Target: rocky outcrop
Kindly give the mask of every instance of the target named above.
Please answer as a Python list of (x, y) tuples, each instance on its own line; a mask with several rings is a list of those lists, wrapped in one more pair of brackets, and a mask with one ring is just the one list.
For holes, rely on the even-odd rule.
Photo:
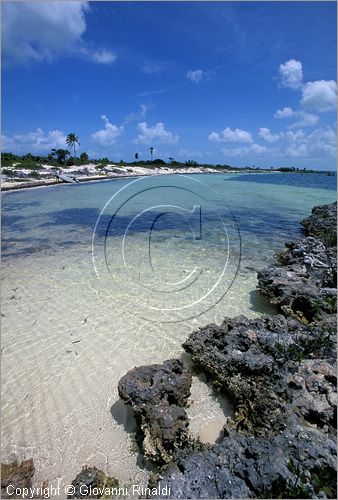
[(335, 434), (337, 415), (337, 374), (335, 361), (328, 362), (322, 359), (309, 359), (299, 365), (298, 369), (294, 373), (290, 371), (287, 377), (287, 386), (292, 394), (290, 401), (286, 406), (287, 413), (296, 415), (307, 424), (317, 428), (326, 433), (330, 431), (331, 436)]
[(164, 498), (336, 498), (335, 441), (324, 437), (316, 430), (295, 425), (270, 439), (257, 437), (251, 438), (234, 433), (224, 438), (220, 445), (205, 446), (204, 451), (188, 453), (180, 452), (175, 461), (158, 479), (160, 487), (170, 486), (170, 494)]
[(337, 245), (337, 203), (320, 206), (313, 207), (311, 216), (305, 219), (301, 222), (305, 236), (313, 236), (322, 240), (325, 245), (329, 247)]
[(139, 429), (139, 440), (140, 447), (145, 456), (160, 465), (170, 462), (175, 451), (188, 442), (188, 420), (184, 408), (190, 395), (191, 375), (186, 366), (179, 360), (167, 360), (161, 365), (151, 365), (132, 369), (119, 381), (118, 390), (120, 397), (128, 404), (132, 406)]
[[(335, 424), (334, 419), (336, 404), (334, 399), (336, 378), (326, 361), (333, 363), (335, 358), (334, 337), (319, 326), (307, 328), (294, 320), (279, 315), (275, 317), (268, 317), (250, 320), (243, 316), (231, 319), (227, 318), (220, 326), (210, 325), (191, 334), (183, 346), (191, 355), (192, 361), (207, 374), (219, 390), (227, 394), (235, 406), (235, 415), (229, 425), (243, 433), (268, 437), (286, 428), (291, 412), (301, 415), (303, 420), (317, 425), (329, 433)], [(328, 376), (320, 375), (326, 368)], [(320, 370), (316, 377), (315, 369)]]
[[(108, 476), (102, 471), (94, 467), (89, 467), (85, 466), (72, 482), (72, 486), (74, 487), (74, 493), (67, 495), (67, 499), (74, 498), (115, 498), (119, 496), (119, 484), (117, 480)], [(114, 494), (117, 489), (116, 494)], [(122, 492), (123, 488), (121, 488)]]
[(224, 438), (219, 445), (201, 445), (201, 450), (195, 451), (188, 448), (177, 452), (172, 463), (157, 477), (160, 487), (170, 486), (170, 498), (336, 498), (336, 472), (335, 451), (336, 399), (335, 338), (320, 325), (306, 326), (292, 319), (280, 315), (250, 320), (244, 317), (228, 318), (219, 326), (211, 325), (192, 333), (184, 344), (194, 363), (207, 374), (219, 391), (226, 393), (235, 405), (235, 417), (226, 424)]
[(282, 313), (297, 319), (303, 323), (321, 322), (331, 329), (335, 329), (337, 301), (337, 277), (336, 218), (337, 208), (335, 203), (331, 205), (315, 207), (310, 217), (302, 222), (307, 237), (299, 241), (286, 244), (286, 250), (276, 256), (277, 264), (264, 269), (258, 273), (258, 292), (266, 299), (272, 303), (277, 305)]
[[(25, 488), (29, 491), (31, 487), (31, 481), (35, 471), (33, 462), (32, 458), (18, 463), (17, 461), (7, 464), (1, 464), (1, 498), (22, 498), (22, 494), (19, 493), (21, 491)], [(17, 489), (18, 495), (12, 493)], [(7, 490), (8, 486), (11, 489)]]
[[(205, 373), (217, 389), (228, 396), (234, 405), (234, 417), (227, 420), (222, 441), (218, 444), (208, 445), (189, 442), (185, 412), (183, 428), (179, 425), (178, 442), (175, 423), (172, 439), (179, 445), (171, 447), (169, 440), (163, 438), (166, 429), (159, 417), (161, 413), (167, 416), (171, 403), (183, 409), (189, 393), (190, 379), (186, 368), (181, 368), (180, 376), (184, 373), (184, 378), (178, 383), (168, 372), (178, 360), (167, 361), (163, 364), (131, 370), (119, 383), (120, 396), (133, 407), (138, 416), (143, 438), (143, 451), (161, 465), (160, 474), (152, 478), (150, 486), (170, 487), (168, 498), (336, 498), (336, 465), (335, 458), (336, 412), (335, 328), (336, 296), (336, 259), (333, 234), (330, 229), (336, 208), (318, 207), (304, 225), (307, 236), (298, 242), (286, 244), (286, 250), (277, 256), (278, 264), (260, 272), (258, 276), (258, 290), (265, 298), (278, 305), (282, 314), (250, 320), (243, 316), (225, 319), (220, 326), (212, 324), (191, 333), (183, 345), (195, 366)], [(321, 233), (319, 220), (330, 220)], [(146, 436), (151, 436), (149, 453), (145, 441)]]

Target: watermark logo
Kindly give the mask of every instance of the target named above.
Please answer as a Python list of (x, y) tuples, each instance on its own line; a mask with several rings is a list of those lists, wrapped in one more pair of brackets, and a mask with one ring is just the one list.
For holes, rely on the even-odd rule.
[(149, 321), (171, 322), (184, 321), (201, 315), (211, 308), (225, 296), (235, 281), (241, 257), (241, 243), (240, 232), (235, 218), (225, 199), (203, 182), (187, 176), (178, 175), (167, 177), (152, 176), (133, 180), (117, 191), (104, 206), (96, 222), (92, 242), (92, 255), (96, 273), (105, 293), (112, 299), (112, 307), (123, 307), (129, 312)]

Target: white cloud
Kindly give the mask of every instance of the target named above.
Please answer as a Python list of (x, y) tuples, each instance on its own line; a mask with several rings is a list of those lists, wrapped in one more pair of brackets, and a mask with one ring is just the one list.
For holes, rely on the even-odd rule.
[(274, 117), (279, 119), (282, 118), (287, 118), (292, 116), (296, 113), (289, 107), (284, 107), (284, 108), (275, 112)]
[(215, 132), (211, 132), (208, 137), (209, 140), (215, 142), (238, 143), (251, 143), (253, 142), (251, 134), (247, 131), (239, 129), (231, 130), (228, 126), (220, 133)]
[(101, 64), (110, 64), (115, 62), (117, 58), (117, 56), (114, 52), (103, 49), (102, 50), (94, 51), (91, 53), (91, 57), (93, 61), (98, 63)]
[(294, 142), (290, 146), (286, 148), (286, 154), (292, 157), (313, 158), (320, 159), (324, 157), (335, 157), (336, 153), (336, 133), (332, 128), (326, 127), (325, 129), (321, 128), (316, 129), (307, 136), (302, 131), (298, 131), (291, 137), (292, 132), (287, 132), (286, 136)]
[(192, 82), (196, 84), (200, 83), (205, 75), (203, 71), (201, 69), (197, 69), (195, 70), (189, 70), (186, 75), (187, 79), (191, 80)]
[(303, 74), (302, 73), (302, 63), (294, 59), (291, 59), (285, 63), (280, 65), (279, 70), (280, 75), (282, 84), (285, 87), (293, 89), (297, 89), (301, 87), (302, 83)]
[(179, 139), (179, 136), (165, 129), (164, 123), (159, 122), (155, 125), (151, 127), (145, 122), (140, 122), (137, 127), (139, 134), (133, 142), (140, 144), (152, 144), (153, 142), (170, 143), (177, 143)]
[(270, 151), (267, 147), (259, 145), (254, 143), (248, 149), (254, 153), (259, 154), (261, 154), (266, 153)]
[(309, 141), (314, 142), (323, 141), (331, 145), (336, 145), (336, 135), (335, 131), (331, 128), (330, 127), (326, 127), (325, 129), (321, 128), (314, 130), (308, 137)]
[(260, 129), (259, 127), (259, 131), (258, 135), (266, 141), (271, 143), (277, 141), (280, 137), (280, 135), (278, 134), (272, 134), (270, 133), (270, 129), (265, 127), (261, 127)]
[(220, 149), (224, 156), (230, 158), (250, 158), (254, 157), (279, 158), (285, 158), (305, 160), (312, 160), (320, 162), (321, 160), (330, 159), (330, 161), (335, 158), (336, 152), (336, 134), (334, 129), (330, 127), (322, 128), (318, 128), (307, 135), (302, 129), (294, 131), (281, 132), (277, 136), (279, 140), (277, 148), (275, 144), (275, 136), (271, 134), (269, 129), (262, 127), (259, 132), (260, 137), (270, 139), (272, 135), (274, 141), (269, 140), (272, 146), (268, 148), (256, 143), (239, 147), (228, 147)]
[(301, 130), (299, 130), (295, 132), (290, 131), (286, 132), (285, 136), (288, 141), (295, 142), (299, 141), (305, 138), (305, 135), (303, 131)]
[(125, 119), (125, 123), (128, 123), (133, 121), (137, 121), (145, 117), (147, 113), (148, 108), (146, 105), (142, 104), (139, 107), (139, 111), (137, 112), (128, 114)]
[(302, 95), (301, 104), (308, 109), (319, 112), (323, 112), (327, 111), (334, 110), (336, 106), (337, 90), (337, 83), (333, 80), (319, 80), (317, 81), (309, 82), (304, 85), (302, 89)]
[(215, 132), (211, 132), (208, 137), (208, 140), (215, 142), (221, 142), (221, 138), (219, 133)]
[(319, 116), (312, 113), (308, 113), (303, 111), (293, 111), (291, 107), (286, 107), (281, 110), (277, 110), (274, 115), (274, 117), (279, 119), (283, 118), (298, 117), (298, 120), (291, 124), (288, 128), (295, 128), (311, 126), (315, 125), (319, 121)]
[(307, 157), (308, 155), (308, 148), (306, 144), (303, 143), (299, 145), (293, 145), (287, 148), (286, 151), (286, 155), (290, 156), (291, 157)]
[(318, 121), (319, 120), (319, 116), (311, 113), (299, 112), (300, 113), (295, 113), (296, 116), (299, 116), (299, 120), (291, 124), (288, 128), (293, 128), (306, 127), (315, 125)]
[(247, 146), (236, 148), (222, 148), (222, 152), (225, 156), (232, 157), (239, 157), (256, 155), (260, 155), (268, 153), (270, 151), (267, 147), (259, 145), (254, 143), (249, 146)]
[(89, 11), (89, 2), (83, 1), (62, 2), (58, 1), (45, 1), (43, 2), (2, 2), (2, 43), (3, 61), (5, 65), (13, 65), (50, 60), (61, 55), (69, 55), (88, 58), (90, 61), (101, 64), (110, 64), (116, 60), (116, 53), (105, 49), (94, 50), (88, 48), (82, 38), (86, 30), (86, 24), (85, 13)]
[(153, 61), (151, 62), (145, 63), (142, 67), (142, 71), (147, 74), (154, 74), (159, 73), (165, 70), (170, 68), (172, 64), (166, 61)]
[(107, 147), (115, 144), (117, 139), (123, 132), (123, 126), (119, 127), (115, 125), (110, 123), (106, 115), (102, 115), (101, 118), (105, 124), (103, 129), (96, 132), (91, 135), (92, 138), (96, 143), (98, 145)]
[(2, 135), (2, 144), (3, 150), (10, 152), (23, 153), (34, 152), (36, 153), (49, 151), (53, 148), (57, 149), (61, 148), (66, 150), (66, 136), (62, 131), (58, 130), (49, 131), (46, 135), (41, 128), (37, 128), (37, 130), (33, 132), (29, 132), (25, 134), (15, 134), (10, 137)]

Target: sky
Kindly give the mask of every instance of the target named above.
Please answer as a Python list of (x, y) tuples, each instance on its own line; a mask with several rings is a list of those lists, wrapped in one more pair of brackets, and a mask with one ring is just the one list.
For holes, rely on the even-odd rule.
[(87, 152), (91, 158), (107, 157), (113, 161), (133, 161), (136, 152), (141, 160), (150, 159), (150, 147), (154, 147), (154, 158), (205, 163), (268, 167), (292, 166), (300, 168), (335, 169), (336, 162), (336, 2), (119, 2), (55, 1), (24, 2), (2, 1), (2, 150), (18, 154), (48, 154), (52, 148), (66, 148), (67, 133), (75, 132), (80, 141), (79, 152)]

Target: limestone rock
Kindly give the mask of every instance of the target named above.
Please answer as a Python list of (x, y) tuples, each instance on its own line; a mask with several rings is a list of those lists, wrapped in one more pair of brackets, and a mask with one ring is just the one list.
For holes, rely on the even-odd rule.
[(176, 450), (188, 441), (188, 420), (184, 408), (190, 395), (191, 375), (186, 366), (179, 360), (167, 360), (161, 365), (151, 365), (132, 369), (119, 381), (118, 388), (120, 397), (133, 408), (140, 433), (140, 445), (145, 456), (158, 464), (168, 463)]
[(29, 459), (18, 463), (17, 461), (7, 464), (1, 464), (1, 498), (18, 498), (21, 496), (8, 495), (6, 489), (10, 484), (14, 489), (31, 488), (31, 480), (33, 476), (35, 471), (33, 461), (33, 459)]

